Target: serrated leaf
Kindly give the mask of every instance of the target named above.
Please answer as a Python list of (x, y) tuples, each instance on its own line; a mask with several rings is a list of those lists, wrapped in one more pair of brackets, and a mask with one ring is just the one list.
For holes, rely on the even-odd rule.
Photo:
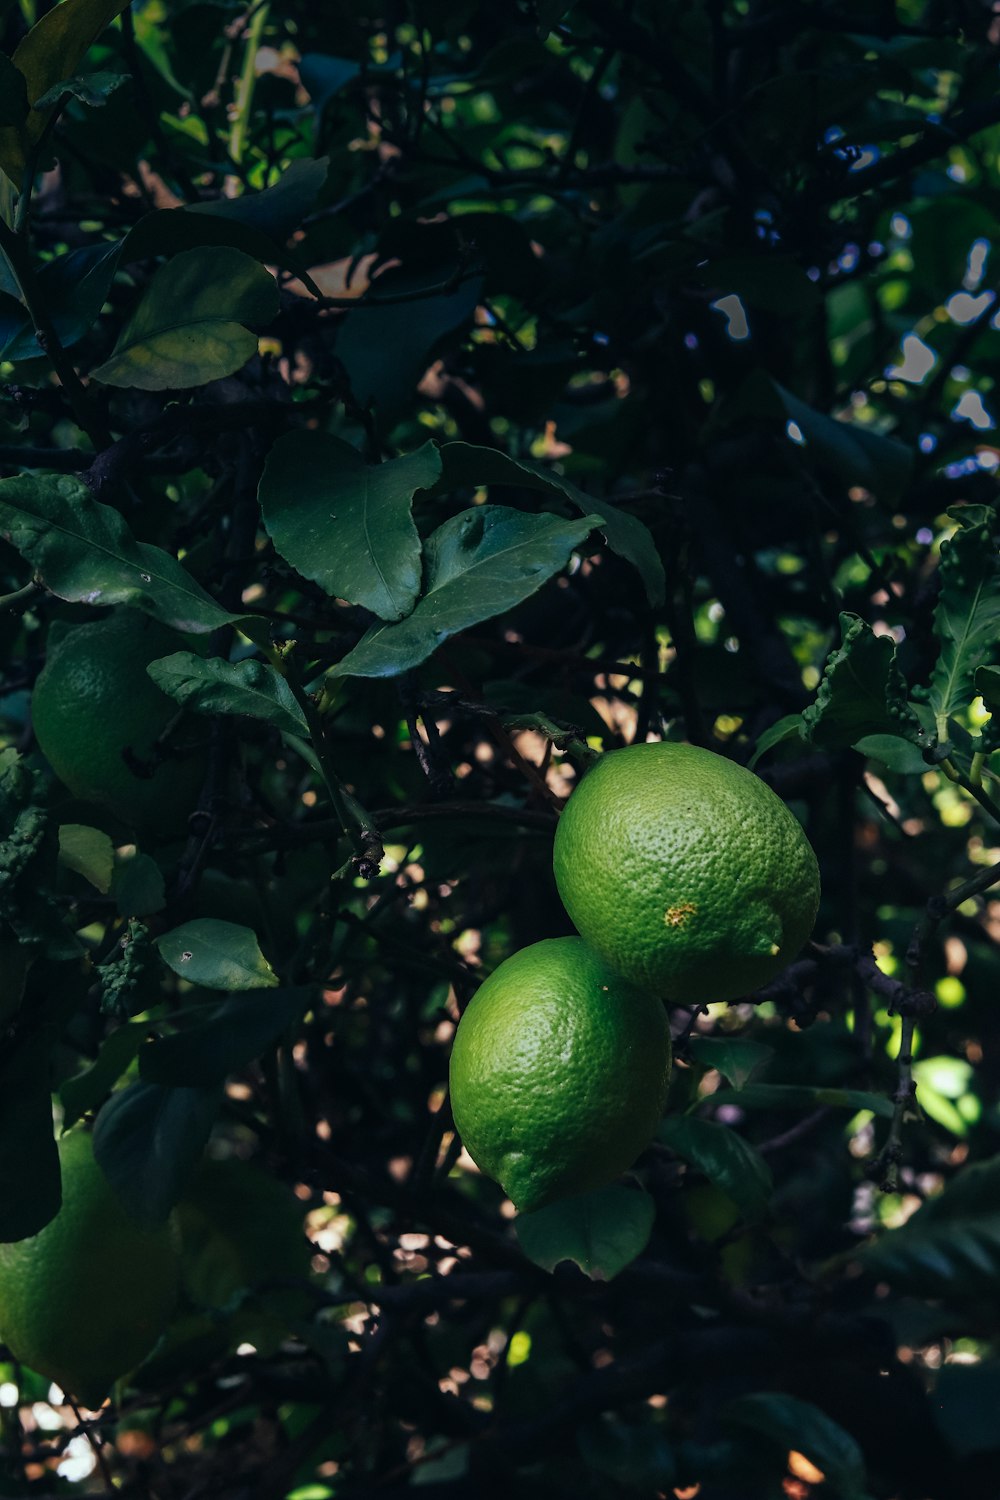
[(690, 1040), (689, 1049), (692, 1057), (704, 1067), (717, 1069), (737, 1090), (741, 1090), (751, 1077), (765, 1067), (774, 1056), (774, 1049), (764, 1044), (748, 1039), (737, 1038), (733, 1039), (695, 1036)]
[(64, 1081), (59, 1091), (64, 1113), (63, 1128), (68, 1129), (85, 1114), (99, 1107), (135, 1058), (143, 1038), (148, 1034), (149, 1027), (147, 1022), (136, 1022), (120, 1026), (106, 1038), (95, 1061), (88, 1067)]
[(189, 652), (178, 652), (149, 664), (147, 671), (160, 688), (184, 707), (201, 713), (248, 716), (270, 723), (283, 733), (308, 736), (309, 730), (305, 715), (284, 678), (270, 665), (252, 660), (231, 663), (219, 657), (202, 658)]
[(596, 1280), (610, 1281), (644, 1250), (649, 1240), (655, 1216), (655, 1204), (646, 1192), (616, 1184), (587, 1194), (563, 1200), (529, 1214), (520, 1214), (516, 1221), (518, 1238), (525, 1255), (548, 1272), (566, 1259), (575, 1262), (585, 1274)]
[(193, 983), (214, 989), (231, 991), (275, 987), (280, 983), (277, 976), (260, 950), (255, 933), (249, 927), (213, 918), (196, 918), (162, 935), (156, 942), (163, 959), (174, 972)]
[(600, 518), (592, 515), (577, 523), (550, 516), (536, 516), (498, 506), (480, 506), (453, 517), (434, 532), (426, 544), (424, 593), (410, 616), (396, 623), (375, 625), (343, 660), (331, 669), (331, 676), (392, 676), (416, 666), (428, 658), (442, 642), (462, 630), (514, 607), (565, 566), (574, 548), (583, 541)]
[(394, 621), (411, 612), (421, 584), (421, 542), (411, 514), (414, 494), (430, 488), (441, 475), (439, 449), (429, 441), (413, 453), (371, 466), (348, 444), (322, 432), (287, 433), (272, 448), (260, 483), (259, 494), (265, 525), (279, 554), (304, 576), (316, 582), (329, 594), (366, 607), (385, 620)]
[(827, 661), (814, 703), (802, 712), (804, 734), (814, 744), (827, 748), (849, 747), (865, 735), (892, 734), (917, 743), (925, 740), (921, 723), (907, 701), (907, 685), (896, 660), (896, 643), (890, 635), (876, 635), (868, 624), (856, 615), (841, 613), (842, 642)]
[[(126, 7), (130, 0), (63, 0), (51, 8), (24, 36), (13, 54), (13, 62), (26, 81), (27, 96), (33, 105), (56, 83), (71, 76), (92, 44), (104, 30)], [(0, 128), (0, 165), (19, 191), (22, 186), (28, 152), (41, 137), (51, 112), (47, 109), (32, 108), (22, 124)]]
[(158, 269), (121, 333), (111, 357), (91, 373), (94, 379), (115, 386), (153, 390), (194, 388), (233, 373), (257, 352), (257, 337), (244, 324), (268, 324), (278, 311), (278, 295), (274, 277), (249, 255), (229, 247), (208, 247), (182, 252)]
[(805, 1109), (814, 1110), (821, 1107), (849, 1109), (853, 1111), (868, 1110), (883, 1118), (892, 1118), (893, 1104), (887, 1096), (855, 1089), (789, 1084), (751, 1084), (736, 1092), (721, 1091), (711, 1096), (712, 1104), (729, 1104), (744, 1108)]
[(704, 1173), (711, 1183), (733, 1200), (746, 1220), (754, 1222), (766, 1216), (773, 1187), (771, 1172), (766, 1162), (753, 1147), (729, 1127), (691, 1115), (669, 1117), (662, 1121), (658, 1132), (660, 1140), (678, 1155)]
[(803, 716), (799, 713), (784, 716), (762, 733), (759, 737), (753, 754), (748, 762), (748, 768), (753, 770), (766, 752), (778, 744), (792, 738), (803, 739)]
[(35, 567), (49, 590), (64, 600), (102, 607), (126, 603), (179, 630), (201, 635), (231, 623), (258, 634), (266, 623), (228, 614), (201, 587), (173, 556), (150, 544), (137, 541), (120, 512), (95, 500), (86, 485), (73, 476), (48, 474), (36, 476), (24, 475), (0, 480), (0, 534)]
[(111, 887), (114, 862), (114, 846), (109, 836), (101, 830), (79, 824), (62, 824), (59, 829), (59, 860), (62, 865), (79, 873), (102, 894), (107, 894)]
[(187, 1029), (145, 1044), (139, 1052), (140, 1074), (145, 1081), (177, 1086), (199, 1086), (220, 1083), (231, 1073), (245, 1066), (266, 1050), (288, 1027), (299, 1021), (314, 998), (314, 991), (306, 987), (270, 989), (242, 994), (223, 1005), (205, 1021)]
[(961, 1300), (995, 1296), (1000, 1270), (1000, 1155), (966, 1166), (940, 1194), (928, 1200), (898, 1229), (890, 1230), (860, 1252), (859, 1261), (870, 1275), (916, 1295)]
[(563, 496), (584, 515), (596, 515), (610, 549), (634, 565), (642, 578), (650, 604), (661, 604), (665, 597), (665, 572), (651, 533), (641, 521), (606, 500), (596, 499), (553, 470), (531, 460), (513, 458), (497, 450), (453, 441), (441, 447), (442, 478), (438, 488), (441, 492), (458, 487), (489, 485), (514, 486)]
[(934, 628), (940, 651), (929, 684), (929, 702), (939, 726), (951, 715), (966, 708), (974, 697), (976, 669), (996, 662), (1000, 648), (1000, 558), (991, 532), (996, 518), (990, 507), (978, 505), (949, 508), (948, 515), (959, 523), (953, 538), (942, 543), (939, 568), (940, 593), (934, 616)]
[(222, 1091), (218, 1088), (168, 1088), (140, 1081), (113, 1095), (101, 1109), (95, 1125), (93, 1143), (95, 1158), (131, 1216), (143, 1227), (154, 1227), (164, 1223), (184, 1190), (200, 1158), (218, 1112)]
[(793, 1449), (804, 1454), (826, 1477), (842, 1500), (865, 1500), (866, 1468), (861, 1450), (853, 1437), (812, 1403), (781, 1393), (764, 1391), (740, 1397), (726, 1406), (722, 1416), (727, 1426), (755, 1432), (772, 1441), (785, 1453)]

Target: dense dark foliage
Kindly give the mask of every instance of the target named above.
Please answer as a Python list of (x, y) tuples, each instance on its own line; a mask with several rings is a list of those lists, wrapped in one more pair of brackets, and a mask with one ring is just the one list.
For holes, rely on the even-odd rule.
[[(980, 0), (612, 0), (355, 4), (290, 0), (0, 0), (0, 586), (0, 834), (0, 1239), (33, 1235), (59, 1206), (52, 1123), (96, 1114), (96, 1155), (134, 1216), (160, 1223), (180, 1199), (203, 1241), (167, 1339), (98, 1415), (82, 1418), (30, 1370), (0, 1366), (1, 1495), (107, 1493), (164, 1500), (496, 1495), (919, 1500), (996, 1496), (1000, 1251), (998, 802), (1000, 587), (996, 539), (998, 20)], [(570, 931), (550, 875), (557, 811), (590, 754), (651, 737), (684, 739), (756, 767), (806, 825), (825, 888), (814, 941), (778, 982), (738, 1003), (672, 1012), (678, 1062), (662, 1134), (623, 1185), (519, 1220), (454, 1138), (445, 1085), (454, 1024), (482, 975), (524, 944)], [(72, 775), (93, 757), (93, 736), (70, 734), (58, 780), (32, 734), (31, 689), (45, 661), (110, 609), (159, 621), (172, 643), (149, 670), (173, 705), (164, 731), (137, 755), (124, 680), (111, 778), (199, 772), (185, 822), (131, 824)]]

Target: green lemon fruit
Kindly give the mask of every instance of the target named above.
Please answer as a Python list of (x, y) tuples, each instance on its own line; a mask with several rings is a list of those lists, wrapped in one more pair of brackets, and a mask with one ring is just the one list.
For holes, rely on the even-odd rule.
[(694, 1004), (735, 998), (768, 983), (795, 955), (812, 932), (821, 888), (816, 859), (800, 825), (784, 804), (754, 773), (709, 751), (680, 743), (648, 743), (605, 753), (587, 773), (562, 812), (555, 839), (554, 870), (559, 893), (576, 928), (615, 971), (669, 1000)]
[(571, 937), (539, 941), (501, 963), (474, 996), (457, 1029), (450, 1066), (450, 1091), (455, 1122), (464, 1145), (482, 1171), (499, 1182), (519, 1210), (531, 1211), (555, 1200), (606, 1185), (628, 1168), (651, 1140), (663, 1110), (671, 1060), (669, 1031), (661, 1001), (618, 977), (581, 939)]
[(0, 1245), (0, 1339), (19, 1360), (91, 1408), (99, 1407), (116, 1379), (131, 1371), (151, 1351), (167, 1322), (177, 1294), (178, 1275), (173, 1233), (169, 1227), (148, 1231), (139, 1228), (126, 1212), (94, 1158), (90, 1131), (78, 1126), (62, 1137), (58, 1144), (62, 1181), (62, 1204), (57, 1216), (34, 1237)]
[[(73, 627), (55, 644), (36, 683), (31, 705), (37, 742), (58, 776), (76, 797), (102, 805), (135, 830), (177, 836), (186, 834), (186, 819), (195, 806), (205, 773), (205, 753), (163, 757), (156, 743), (178, 711), (177, 704), (157, 687), (145, 669), (150, 662), (183, 648), (185, 639), (136, 610), (123, 609), (95, 622)], [(150, 771), (148, 775), (137, 774), (133, 764)]]

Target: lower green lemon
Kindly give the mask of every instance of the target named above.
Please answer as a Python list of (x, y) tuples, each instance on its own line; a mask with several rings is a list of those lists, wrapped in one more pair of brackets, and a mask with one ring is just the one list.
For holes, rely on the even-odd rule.
[(91, 1132), (79, 1125), (62, 1137), (58, 1145), (62, 1182), (62, 1204), (57, 1216), (34, 1237), (0, 1245), (0, 1338), (17, 1360), (50, 1379), (89, 1408), (98, 1407), (116, 1380), (133, 1369), (152, 1349), (166, 1325), (177, 1295), (178, 1271), (172, 1231), (169, 1227), (148, 1231), (139, 1228), (128, 1215), (93, 1157)]
[(756, 775), (719, 755), (686, 744), (648, 743), (605, 753), (585, 775), (560, 816), (554, 847), (554, 872), (560, 895), (577, 930), (617, 972), (671, 1001), (694, 1004), (733, 999), (765, 984), (793, 959), (810, 934), (818, 908), (820, 888), (817, 860), (799, 823), (778, 796)]
[(60, 779), (76, 797), (102, 805), (130, 827), (142, 831), (182, 837), (205, 777), (205, 753), (163, 756), (158, 741), (177, 714), (179, 706), (155, 684), (146, 669), (150, 662), (185, 647), (185, 639), (137, 610), (123, 608), (99, 620), (71, 627), (51, 650), (32, 694), (32, 720), (38, 744)]
[(513, 955), (498, 967), (474, 996), (457, 1029), (450, 1067), (450, 1093), (456, 1127), (469, 1154), (484, 1173), (498, 1181), (519, 1210), (531, 1211), (562, 1197), (583, 1193), (611, 1182), (627, 1169), (651, 1140), (663, 1110), (671, 1062), (669, 1030), (661, 1001), (621, 979), (578, 937), (543, 940)]

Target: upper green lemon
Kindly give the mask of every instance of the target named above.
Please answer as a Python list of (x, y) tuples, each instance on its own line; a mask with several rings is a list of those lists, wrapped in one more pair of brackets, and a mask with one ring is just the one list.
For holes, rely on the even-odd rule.
[(176, 703), (158, 688), (146, 671), (148, 663), (182, 648), (184, 639), (137, 610), (123, 609), (95, 622), (72, 627), (51, 651), (35, 686), (32, 701), (33, 723), (38, 743), (58, 776), (76, 797), (103, 805), (133, 829), (183, 837), (187, 818), (194, 807), (204, 777), (205, 755), (166, 756), (156, 743), (178, 711)]
[(793, 958), (811, 933), (819, 902), (819, 874), (815, 856), (798, 822), (779, 798), (752, 772), (710, 751), (682, 744), (648, 743), (606, 753), (590, 769), (564, 808), (555, 836), (554, 871), (560, 895), (577, 929), (614, 969), (669, 1001), (693, 1004), (732, 999), (766, 984)]
[(578, 937), (540, 941), (504, 961), (477, 991), (458, 1027), (451, 1059), (450, 1088), (455, 1124), (466, 1148), (481, 1170), (499, 1182), (519, 1210), (531, 1211), (553, 1200), (599, 1188), (618, 1177), (650, 1142), (663, 1109), (670, 1068), (670, 1040), (665, 1013), (659, 1000), (621, 980)]
[(58, 1145), (62, 1180), (62, 1204), (57, 1216), (34, 1237), (0, 1245), (0, 1337), (18, 1360), (49, 1378), (88, 1407), (99, 1407), (115, 1380), (130, 1371), (149, 1353), (165, 1326), (176, 1297), (178, 1272), (172, 1233), (167, 1227), (153, 1231), (141, 1230), (127, 1214), (94, 1158), (90, 1131), (78, 1126), (62, 1137)]

